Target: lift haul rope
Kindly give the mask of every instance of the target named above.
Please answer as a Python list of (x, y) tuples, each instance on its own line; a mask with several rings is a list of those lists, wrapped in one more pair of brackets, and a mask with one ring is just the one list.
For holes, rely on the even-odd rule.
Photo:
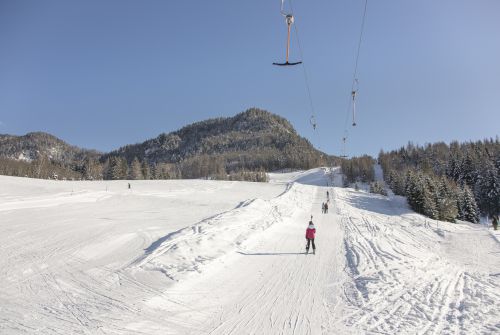
[(360, 31), (355, 59), (355, 63), (352, 80), (351, 91), (347, 110), (346, 115), (344, 127), (344, 135), (342, 139), (343, 143), (342, 150), (342, 156), (347, 157), (345, 151), (345, 143), (349, 136), (348, 126), (347, 125), (350, 113), (352, 113), (352, 125), (353, 127), (357, 125), (356, 120), (356, 100), (359, 88), (359, 82), (357, 76), (360, 52), (363, 38), (364, 29), (366, 18), (367, 6), (368, 0), (365, 0), (362, 18)]
[[(281, 0), (280, 14), (284, 17), (287, 25), (287, 32), (286, 55), (285, 62), (281, 63), (274, 62), (273, 65), (282, 66), (292, 66), (302, 64), (305, 85), (311, 111), (311, 115), (309, 121), (315, 131), (317, 124), (313, 101), (306, 68), (303, 62), (303, 54), (298, 29), (295, 23), (292, 0), (289, 0), (290, 13), (285, 12), (285, 0)], [(360, 52), (362, 43), (365, 23), (367, 8), (367, 4), (368, 0), (365, 0), (362, 19), (355, 60), (351, 90), (345, 121), (344, 130), (344, 134), (342, 138), (342, 157), (346, 158), (346, 140), (348, 139), (349, 135), (347, 123), (350, 115), (352, 112), (352, 127), (356, 126), (356, 100), (358, 92), (358, 88), (359, 84), (357, 76)], [(294, 30), (299, 51), (301, 61), (291, 62), (289, 61), (290, 49), (290, 37), (292, 24), (294, 26)]]
[(286, 59), (284, 63), (273, 63), (273, 65), (282, 66), (290, 66), (302, 64), (304, 79), (305, 84), (311, 113), (309, 121), (315, 131), (317, 126), (315, 111), (314, 113), (314, 106), (311, 91), (307, 74), (307, 71), (303, 62), (303, 54), (299, 36), (298, 29), (296, 23), (294, 26), (294, 30), (297, 43), (299, 49), (299, 53), (301, 61), (293, 62), (289, 62), (291, 26), (295, 23), (294, 14), (292, 0), (289, 0), (290, 13), (285, 12), (285, 0), (281, 0), (280, 14), (285, 17), (285, 21), (287, 25), (287, 32), (286, 55)]
[[(304, 76), (304, 80), (307, 92), (310, 108), (311, 111), (310, 122), (314, 130), (316, 130), (317, 123), (316, 122), (316, 118), (314, 106), (311, 91), (307, 74), (307, 71), (304, 63), (302, 63), (303, 74)], [(302, 46), (301, 46), (299, 34), (297, 25), (295, 25), (294, 30), (296, 38), (299, 51), (300, 59), (304, 60), (303, 55)], [(289, 0), (290, 4), (290, 8), (293, 16), (294, 9), (293, 11), (293, 5), (292, 0)], [(283, 2), (285, 0), (282, 0), (282, 4)]]

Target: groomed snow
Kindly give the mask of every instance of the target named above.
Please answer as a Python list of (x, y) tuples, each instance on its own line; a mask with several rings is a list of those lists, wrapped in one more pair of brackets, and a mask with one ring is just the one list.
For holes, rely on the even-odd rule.
[[(69, 182), (0, 177), (0, 334), (405, 334), (492, 334), (500, 332), (500, 243), (494, 234), (483, 226), (432, 221), (412, 212), (401, 197), (385, 197), (338, 187), (341, 180), (338, 170), (315, 169), (308, 171), (270, 174), (271, 183), (256, 183), (191, 180), (169, 181), (132, 181), (130, 191), (126, 181), (102, 182)], [(317, 228), (317, 254), (304, 255), (305, 229), (311, 214)], [(330, 214), (321, 214), (321, 203), (326, 201), (326, 190), (330, 193)]]

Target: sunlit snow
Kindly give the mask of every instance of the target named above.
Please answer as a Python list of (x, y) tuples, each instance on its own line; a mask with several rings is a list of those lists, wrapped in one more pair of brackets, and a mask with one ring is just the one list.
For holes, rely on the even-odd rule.
[[(38, 180), (0, 176), (0, 334), (376, 334), (491, 334), (500, 332), (500, 243), (495, 235), (483, 225), (455, 224), (430, 220), (411, 211), (401, 197), (386, 197), (342, 187), (339, 170), (316, 169), (307, 171), (270, 174), (271, 183), (255, 183), (199, 180), (133, 181), (112, 181), (79, 182)], [(317, 230), (317, 255), (305, 255), (305, 229), (312, 214)], [(321, 204), (329, 191), (330, 209), (328, 214), (321, 214)]]

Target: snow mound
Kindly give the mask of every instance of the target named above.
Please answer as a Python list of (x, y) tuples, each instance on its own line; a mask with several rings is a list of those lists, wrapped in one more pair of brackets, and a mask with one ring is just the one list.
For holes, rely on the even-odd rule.
[(159, 271), (170, 279), (178, 281), (185, 274), (191, 272), (201, 272), (202, 268), (214, 260), (237, 250), (244, 250), (256, 233), (263, 232), (271, 226), (277, 223), (283, 222), (283, 219), (291, 215), (298, 209), (305, 205), (300, 201), (302, 189), (295, 184), (278, 197), (270, 200), (254, 199), (243, 202), (234, 209), (203, 220), (193, 225), (168, 234), (155, 241), (144, 250), (144, 254), (139, 257), (130, 265), (130, 269), (139, 268), (146, 271)]

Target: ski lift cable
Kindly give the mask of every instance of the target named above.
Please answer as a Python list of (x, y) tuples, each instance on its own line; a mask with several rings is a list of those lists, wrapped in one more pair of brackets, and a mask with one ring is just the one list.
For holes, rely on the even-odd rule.
[(354, 64), (354, 70), (352, 76), (351, 91), (351, 95), (349, 98), (348, 109), (347, 107), (345, 122), (344, 126), (347, 130), (347, 122), (349, 118), (350, 111), (352, 110), (353, 114), (353, 125), (355, 125), (354, 112), (355, 114), (354, 106), (355, 102), (356, 94), (359, 88), (358, 74), (359, 56), (361, 52), (361, 45), (363, 41), (363, 35), (365, 30), (366, 14), (366, 10), (368, 6), (368, 0), (365, 0), (365, 4), (363, 10), (363, 16), (361, 20), (361, 28), (359, 34), (358, 42), (358, 46), (356, 52), (356, 58)]
[[(316, 118), (314, 106), (310, 87), (306, 67), (305, 68), (303, 53), (298, 30), (297, 24), (295, 24), (294, 27), (295, 36), (296, 38), (299, 51), (300, 58), (302, 61), (302, 65), (304, 80), (307, 92), (311, 113), (310, 122), (314, 130), (316, 130), (317, 123), (316, 122)], [(289, 0), (290, 6), (291, 14), (294, 15), (293, 5), (292, 0)], [(283, 6), (284, 0), (282, 0), (282, 15), (283, 13)]]
[(355, 120), (355, 102), (357, 91), (358, 91), (359, 83), (357, 76), (359, 61), (361, 47), (363, 39), (364, 30), (366, 18), (367, 6), (368, 0), (366, 0), (364, 5), (360, 32), (358, 40), (356, 55), (355, 60), (355, 64), (352, 78), (351, 91), (347, 108), (346, 113), (344, 128), (344, 138), (348, 138), (348, 128), (347, 124), (349, 119), (349, 115), (352, 109), (353, 125), (354, 126), (356, 125)]
[[(281, 0), (281, 5), (280, 12), (282, 15), (283, 16), (286, 18), (289, 13), (286, 13), (284, 8), (285, 6), (284, 7), (285, 0)], [(291, 13), (292, 15), (294, 14), (292, 13)]]
[(360, 52), (362, 41), (364, 30), (366, 15), (367, 8), (367, 4), (368, 0), (365, 0), (365, 2), (362, 20), (360, 33), (359, 37), (357, 50), (355, 64), (352, 83), (352, 90), (353, 92), (356, 85), (357, 83), (358, 85), (357, 77), (357, 73), (359, 60)]

